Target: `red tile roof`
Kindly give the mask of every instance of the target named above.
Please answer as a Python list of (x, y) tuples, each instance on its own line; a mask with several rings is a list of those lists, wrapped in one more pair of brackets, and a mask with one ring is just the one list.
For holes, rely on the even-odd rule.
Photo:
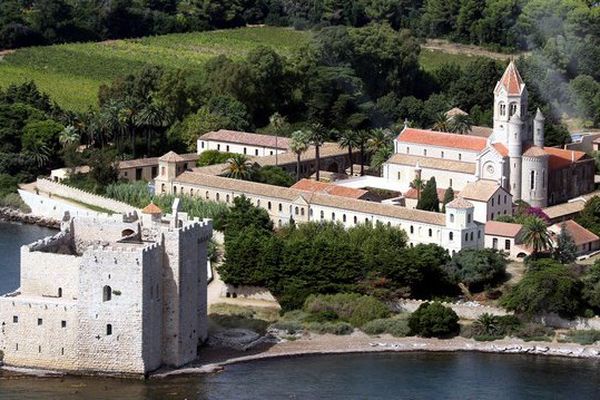
[(277, 137), (269, 135), (221, 129), (217, 131), (212, 131), (200, 136), (200, 140), (206, 140), (219, 141), (238, 144), (243, 144), (260, 147), (279, 148), (277, 149), (288, 150), (290, 143), (290, 139), (285, 137)]
[(488, 221), (485, 225), (485, 234), (487, 235), (507, 237), (514, 238), (519, 234), (522, 228), (521, 224), (508, 223), (496, 221)]
[(532, 157), (544, 157), (548, 155), (548, 154), (543, 148), (536, 146), (530, 146), (523, 154), (523, 156)]
[(550, 155), (549, 160), (549, 169), (552, 170), (561, 169), (570, 166), (574, 162), (578, 161), (585, 157), (586, 153), (579, 151), (568, 150), (549, 147), (544, 147), (545, 152)]
[(600, 240), (598, 236), (593, 233), (580, 225), (573, 220), (567, 220), (567, 221), (555, 224), (550, 229), (557, 235), (562, 228), (562, 224), (565, 223), (565, 228), (570, 235), (577, 246)]
[(492, 145), (498, 152), (498, 153), (504, 157), (508, 156), (508, 150), (503, 144), (499, 143), (495, 143)]
[(141, 212), (145, 214), (162, 214), (162, 210), (152, 202), (146, 206)]
[(521, 92), (524, 85), (523, 81), (513, 61), (511, 61), (508, 66), (503, 75), (499, 83), (501, 85), (506, 89), (509, 95), (519, 95)]
[(308, 179), (302, 179), (290, 187), (294, 189), (312, 192), (320, 192), (336, 196), (338, 196), (359, 199), (369, 192), (366, 190), (351, 188)]
[(480, 151), (485, 148), (487, 140), (481, 137), (441, 132), (411, 128), (405, 128), (396, 139), (397, 141), (405, 143), (411, 143), (443, 147), (462, 149), (469, 151)]

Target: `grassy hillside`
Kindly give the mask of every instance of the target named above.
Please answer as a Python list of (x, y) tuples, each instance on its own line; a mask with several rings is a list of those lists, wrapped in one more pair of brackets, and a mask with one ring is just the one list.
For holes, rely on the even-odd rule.
[[(140, 69), (146, 62), (173, 68), (192, 68), (203, 63), (213, 56), (222, 54), (235, 58), (243, 57), (248, 51), (260, 45), (269, 45), (284, 55), (288, 55), (309, 41), (311, 33), (291, 30), (287, 28), (265, 27), (253, 27), (230, 30), (179, 34), (95, 43), (71, 44), (31, 48), (19, 50), (0, 59), (0, 87), (32, 79), (59, 104), (67, 109), (82, 110), (95, 106), (98, 87), (103, 83), (107, 83), (116, 77)], [(421, 60), (426, 69), (433, 68), (443, 62), (454, 61), (461, 64), (469, 61), (468, 57), (424, 49)]]

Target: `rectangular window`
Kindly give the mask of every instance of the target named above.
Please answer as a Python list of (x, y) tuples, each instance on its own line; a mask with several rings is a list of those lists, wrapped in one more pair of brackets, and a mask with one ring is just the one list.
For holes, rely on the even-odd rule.
[(136, 168), (136, 180), (141, 180), (142, 178), (142, 168)]
[(205, 146), (205, 142), (203, 140), (201, 143), (201, 147), (203, 150)]
[(221, 145), (219, 144), (217, 144), (217, 150), (220, 151)]
[(451, 177), (449, 180), (449, 187), (452, 187), (453, 185), (453, 181)]
[(18, 316), (13, 316), (13, 323), (18, 323)]
[(247, 154), (247, 149), (245, 146), (243, 149), (243, 154)]
[(37, 321), (37, 325), (40, 326), (43, 324), (43, 320), (40, 318), (38, 318)]
[(61, 322), (61, 328), (66, 328), (67, 324), (68, 323), (64, 320), (62, 321)]
[(258, 156), (259, 154), (259, 150), (257, 149), (255, 149), (255, 156)]
[(510, 250), (511, 246), (511, 244), (510, 240), (506, 239), (505, 242), (505, 250)]
[(397, 179), (400, 180), (401, 180), (401, 172), (399, 172), (401, 171), (397, 172)]
[(157, 175), (157, 167), (155, 166), (153, 166), (151, 170), (151, 174), (152, 178), (155, 178)]
[(497, 238), (493, 238), (492, 245), (493, 249), (497, 249), (498, 247), (498, 240)]

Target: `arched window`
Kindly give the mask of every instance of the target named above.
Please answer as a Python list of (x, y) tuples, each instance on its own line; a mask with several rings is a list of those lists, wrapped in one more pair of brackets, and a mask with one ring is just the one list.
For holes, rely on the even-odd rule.
[(226, 196), (226, 203), (229, 203), (230, 201), (230, 197), (228, 193)]
[(500, 103), (499, 106), (499, 112), (500, 116), (505, 116), (506, 114), (506, 105), (504, 103)]
[(62, 288), (58, 288), (58, 296), (60, 299), (63, 295), (63, 291)]
[(531, 171), (530, 178), (530, 188), (532, 191), (535, 187), (535, 171)]
[(324, 218), (324, 211), (320, 211), (320, 219), (323, 220)]
[(189, 193), (189, 195), (193, 197), (193, 190), (194, 189), (190, 188)]
[(454, 214), (451, 213), (450, 216), (450, 222), (453, 223), (454, 221)]
[(220, 200), (220, 194), (218, 193), (217, 192), (215, 197), (217, 202), (218, 201)]
[(106, 327), (106, 335), (108, 336), (112, 335), (112, 324), (107, 324)]
[(414, 226), (411, 225), (410, 228), (410, 233), (413, 234), (414, 232)]
[(517, 104), (513, 102), (513, 103), (510, 104), (509, 109), (509, 116), (512, 117), (517, 111)]
[(299, 213), (299, 209), (296, 205), (295, 210), (295, 215), (298, 215)]
[(432, 228), (428, 229), (428, 236), (431, 237), (432, 237), (432, 229), (430, 229)]
[(260, 207), (261, 206), (261, 202), (259, 198), (257, 201), (257, 207)]
[(173, 193), (176, 194), (177, 194), (177, 187), (175, 186), (173, 186)]
[(103, 287), (103, 300), (104, 302), (109, 301), (112, 299), (112, 290), (110, 286), (107, 285)]
[(336, 213), (332, 212), (331, 217), (332, 221), (335, 221), (335, 214)]
[(165, 191), (165, 186), (164, 182), (161, 186), (161, 193), (164, 193)]
[(453, 232), (449, 232), (449, 240), (452, 241), (453, 241), (453, 235), (454, 237)]
[(345, 224), (347, 217), (346, 219), (346, 214), (343, 214), (342, 219)]
[(134, 231), (131, 229), (125, 229), (121, 232), (121, 236), (124, 237), (126, 237), (134, 234)]
[(305, 213), (304, 208), (302, 208), (300, 209), (301, 215), (302, 216), (304, 216)]
[(283, 204), (279, 203), (278, 209), (281, 213), (282, 211), (282, 205)]
[(272, 206), (270, 200), (267, 205), (268, 206), (268, 210), (271, 210)]
[(208, 201), (209, 197), (209, 191), (206, 191), (205, 196), (205, 197)]
[(354, 216), (353, 220), (354, 224), (357, 224), (357, 216)]

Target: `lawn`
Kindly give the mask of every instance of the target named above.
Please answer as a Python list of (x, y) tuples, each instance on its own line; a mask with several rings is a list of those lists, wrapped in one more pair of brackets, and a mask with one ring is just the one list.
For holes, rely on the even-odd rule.
[[(311, 32), (275, 27), (248, 27), (237, 29), (168, 35), (93, 43), (79, 43), (21, 49), (0, 59), (0, 87), (33, 79), (42, 90), (46, 92), (62, 107), (82, 112), (89, 107), (96, 107), (97, 91), (101, 84), (110, 82), (116, 77), (138, 70), (148, 63), (156, 64), (169, 68), (183, 68), (192, 69), (214, 56), (223, 54), (233, 58), (240, 58), (259, 45), (266, 45), (272, 47), (281, 54), (288, 56), (310, 40)], [(444, 62), (453, 61), (462, 65), (474, 58), (466, 55), (449, 54), (435, 50), (424, 49), (420, 58), (425, 69), (432, 69)]]

